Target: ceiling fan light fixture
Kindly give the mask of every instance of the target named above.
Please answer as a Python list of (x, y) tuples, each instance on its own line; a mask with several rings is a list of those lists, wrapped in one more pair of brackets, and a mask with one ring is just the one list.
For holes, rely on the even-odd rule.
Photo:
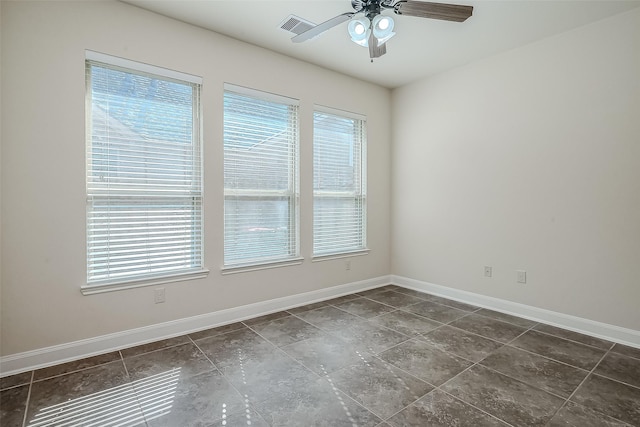
[(397, 34), (393, 32), (394, 26), (394, 22), (392, 18), (388, 16), (378, 15), (373, 19), (373, 33), (378, 41), (378, 46), (380, 46)]
[(350, 21), (348, 27), (348, 31), (352, 41), (357, 44), (366, 47), (368, 46), (368, 41), (371, 31), (370, 27), (372, 23), (366, 18), (358, 18)]

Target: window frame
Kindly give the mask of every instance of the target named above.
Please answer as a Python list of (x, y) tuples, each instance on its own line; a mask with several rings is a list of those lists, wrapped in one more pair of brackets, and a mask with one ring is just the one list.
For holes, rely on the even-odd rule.
[[(228, 262), (226, 249), (227, 239), (227, 217), (225, 212), (223, 223), (223, 258), (221, 272), (227, 274), (259, 270), (301, 264), (304, 259), (300, 254), (300, 149), (300, 127), (299, 100), (285, 96), (224, 82), (224, 100), (228, 93), (247, 98), (253, 98), (261, 102), (268, 102), (291, 107), (294, 115), (292, 122), (293, 126), (289, 150), (291, 158), (288, 164), (292, 169), (287, 171), (289, 188), (285, 191), (250, 189), (236, 189), (228, 188), (224, 184), (224, 208), (226, 213), (227, 201), (236, 200), (240, 197), (262, 200), (289, 198), (289, 226), (289, 244), (292, 249), (289, 255), (279, 258), (257, 258), (244, 261)], [(223, 107), (223, 133), (226, 126), (226, 111)], [(223, 152), (224, 154), (226, 142), (223, 134)], [(223, 166), (223, 177), (227, 167)], [(227, 155), (223, 154), (223, 163)]]
[[(204, 278), (210, 271), (204, 267), (204, 228), (202, 130), (201, 98), (202, 78), (193, 75), (92, 51), (85, 50), (85, 142), (86, 152), (85, 157), (86, 165), (85, 176), (87, 201), (86, 224), (86, 282), (81, 287), (81, 292), (85, 295), (174, 282)], [(108, 204), (109, 200), (124, 200), (122, 195), (114, 195), (108, 190), (95, 190), (95, 185), (90, 183), (93, 171), (93, 153), (94, 149), (93, 128), (93, 94), (90, 69), (93, 64), (102, 67), (144, 77), (151, 77), (170, 82), (189, 85), (193, 87), (192, 104), (192, 127), (193, 159), (194, 163), (190, 172), (199, 182), (194, 189), (186, 195), (174, 196), (175, 199), (192, 200), (193, 211), (198, 219), (194, 219), (196, 240), (192, 244), (191, 255), (196, 261), (193, 267), (149, 273), (140, 273), (90, 280), (90, 263), (93, 258), (90, 249), (92, 235), (89, 228), (94, 200), (104, 200)], [(141, 197), (142, 201), (151, 201), (156, 199)]]
[[(321, 105), (314, 105), (313, 116), (313, 165), (314, 169), (313, 176), (313, 192), (312, 196), (313, 204), (312, 249), (313, 256), (312, 262), (344, 258), (363, 255), (367, 255), (370, 251), (367, 245), (367, 206), (368, 202), (367, 191), (367, 120), (365, 115)], [(352, 191), (330, 191), (326, 190), (320, 191), (316, 190), (316, 185), (315, 181), (316, 177), (315, 171), (316, 165), (316, 113), (326, 114), (341, 118), (355, 120), (360, 122), (360, 151), (359, 180), (360, 186)], [(337, 250), (333, 252), (326, 252), (316, 253), (316, 249), (315, 244), (317, 239), (316, 228), (316, 199), (321, 197), (332, 198), (340, 198), (349, 199), (354, 198), (359, 199), (362, 209), (360, 220), (361, 227), (358, 231), (360, 237), (361, 245), (345, 250)]]

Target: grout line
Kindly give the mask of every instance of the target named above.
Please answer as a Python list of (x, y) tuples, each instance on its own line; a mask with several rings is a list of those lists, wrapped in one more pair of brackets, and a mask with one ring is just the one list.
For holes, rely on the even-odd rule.
[(131, 379), (131, 378), (127, 367), (123, 356), (121, 351), (118, 350), (118, 353), (120, 357), (120, 359), (125, 369), (125, 371), (130, 381)]
[(437, 329), (441, 329), (442, 326), (445, 326), (454, 329), (458, 331), (478, 337), (483, 339), (488, 340), (501, 345), (502, 346), (507, 345), (505, 342), (501, 341), (473, 332), (466, 330), (450, 324), (443, 324), (438, 327), (421, 335), (429, 334)]
[[(602, 351), (608, 352), (612, 349), (616, 342), (612, 342), (612, 345), (608, 349), (595, 346), (577, 341), (564, 337), (551, 333), (534, 329), (535, 332), (539, 333), (556, 338), (562, 339), (569, 342), (580, 345), (595, 349)], [(579, 335), (584, 335), (590, 337), (589, 335), (581, 334)], [(600, 338), (593, 337), (592, 338), (598, 339)], [(603, 341), (611, 342), (607, 340), (603, 340)], [(574, 332), (578, 335), (580, 333)], [(546, 325), (542, 323), (538, 324)], [(566, 330), (572, 332), (574, 331)]]
[(505, 345), (511, 348), (517, 350), (536, 356), (546, 359), (550, 361), (576, 369), (588, 373), (589, 369), (582, 368), (578, 366), (574, 365), (570, 363), (555, 359), (549, 356), (543, 354), (537, 353), (533, 351), (515, 346), (510, 343)]
[(631, 387), (635, 389), (639, 389), (640, 391), (640, 386), (628, 383), (624, 381), (617, 379), (611, 377), (603, 374), (594, 372), (593, 375), (594, 375), (625, 385)]
[[(268, 424), (264, 417), (254, 406), (247, 402), (249, 399), (247, 394), (243, 394), (222, 371), (211, 359), (190, 336), (189, 338), (196, 347), (201, 354), (209, 361), (214, 368), (221, 376), (233, 390), (235, 390), (239, 397), (245, 402), (246, 408), (244, 413), (246, 414), (250, 407), (253, 412), (261, 419), (265, 421)], [(246, 329), (251, 329), (249, 326), (245, 325)], [(271, 342), (267, 341), (269, 344), (273, 345)], [(228, 332), (234, 332), (238, 330), (236, 330)], [(258, 335), (255, 331), (251, 330)], [(235, 415), (234, 413), (229, 415)]]
[(33, 381), (35, 374), (35, 370), (31, 372), (31, 377), (29, 383), (29, 387), (27, 397), (25, 404), (25, 410), (22, 423), (22, 426), (25, 427), (27, 426), (28, 413), (29, 409), (29, 404), (30, 404)]
[[(611, 343), (610, 347), (593, 367), (590, 371), (577, 367), (565, 362), (559, 361), (549, 357), (513, 346), (512, 343), (531, 330), (563, 340), (585, 346), (602, 351), (603, 349), (535, 329), (533, 329), (541, 323), (535, 323), (531, 326), (527, 328), (523, 326), (503, 320), (484, 315), (477, 312), (483, 308), (479, 307), (473, 311), (464, 310), (427, 299), (423, 299), (414, 295), (405, 294), (392, 288), (383, 291), (381, 286), (380, 292), (384, 292), (389, 291), (398, 293), (422, 300), (412, 304), (401, 307), (396, 307), (367, 297), (356, 293), (350, 294), (355, 296), (355, 298), (339, 303), (343, 305), (356, 300), (356, 298), (363, 298), (394, 309), (393, 311), (380, 314), (374, 317), (366, 318), (348, 311), (327, 301), (326, 305), (322, 306), (295, 314), (283, 309), (282, 311), (288, 314), (282, 317), (250, 325), (240, 322), (243, 327), (207, 337), (203, 337), (199, 341), (234, 332), (242, 331), (244, 328), (248, 329), (264, 340), (280, 354), (303, 368), (311, 374), (314, 378), (325, 379), (330, 378), (329, 375), (345, 370), (352, 366), (356, 366), (359, 362), (345, 365), (326, 375), (321, 375), (308, 367), (303, 363), (297, 360), (286, 352), (283, 348), (288, 346), (280, 347), (262, 335), (254, 328), (268, 322), (285, 319), (289, 316), (295, 317), (316, 328), (331, 337), (347, 343), (355, 351), (360, 349), (359, 344), (354, 345), (347, 342), (335, 334), (341, 329), (331, 331), (315, 325), (300, 317), (299, 315), (324, 308), (331, 307), (353, 316), (359, 320), (367, 321), (367, 326), (373, 326), (394, 332), (406, 338), (406, 339), (376, 353), (372, 352), (367, 357), (382, 363), (392, 373), (391, 368), (396, 369), (408, 376), (433, 387), (431, 391), (419, 397), (389, 417), (385, 418), (365, 406), (354, 399), (349, 394), (338, 388), (333, 387), (356, 405), (370, 412), (380, 419), (384, 421), (389, 419), (413, 405), (419, 400), (433, 391), (437, 390), (465, 404), (470, 406), (491, 417), (506, 423), (507, 422), (469, 403), (458, 397), (454, 396), (441, 388), (477, 365), (513, 380), (527, 385), (541, 391), (565, 400), (551, 416), (547, 424), (556, 416), (558, 412), (568, 404), (570, 400), (583, 385), (593, 374), (623, 384), (636, 388), (640, 388), (631, 384), (627, 384), (622, 381), (610, 378), (605, 375), (596, 374), (595, 371), (607, 355), (611, 353), (620, 354), (612, 350), (616, 344), (615, 342)], [(567, 399), (522, 380), (513, 377), (481, 364), (482, 360), (504, 347), (505, 345), (515, 349), (575, 368), (588, 373)], [(393, 363), (388, 362), (381, 358), (380, 354), (405, 344), (410, 340), (414, 340), (424, 343), (428, 346), (443, 352), (453, 357), (464, 360), (472, 364), (439, 386), (434, 385), (397, 366)], [(423, 340), (423, 336), (441, 328), (445, 325), (462, 332), (469, 334), (501, 344), (498, 348), (488, 353), (480, 360), (476, 362), (437, 347)], [(526, 329), (510, 341), (504, 342), (500, 341), (469, 331), (450, 325), (456, 321), (467, 317), (473, 314), (477, 314), (497, 322), (503, 323), (521, 328)], [(375, 319), (388, 314), (396, 312), (398, 311), (433, 322), (437, 322), (440, 325), (429, 331), (424, 333), (416, 332), (419, 334), (415, 336), (410, 336), (403, 333), (392, 328), (376, 323)], [(404, 309), (411, 306), (426, 302), (466, 313), (463, 316), (446, 323), (441, 322), (419, 314), (410, 312)], [(216, 365), (188, 333), (181, 336), (188, 338), (185, 342), (130, 356), (128, 357), (136, 357), (176, 347), (190, 343), (194, 345), (198, 350), (211, 364), (220, 374), (230, 386), (234, 390), (245, 400), (246, 395), (241, 392)], [(35, 370), (32, 370), (31, 375), (22, 426), (26, 427), (27, 423), (27, 415), (29, 408), (31, 397), (32, 387), (35, 382)], [(68, 372), (50, 377), (44, 378), (37, 381), (58, 377), (115, 362), (113, 361), (91, 366), (86, 368)], [(121, 350), (116, 350), (125, 369), (126, 374), (131, 382), (131, 377), (127, 368), (124, 356)], [(258, 416), (266, 421), (262, 415), (252, 405), (251, 410)], [(315, 337), (309, 337), (289, 344), (287, 345), (291, 345), (303, 342)], [(424, 293), (427, 298), (430, 294)], [(349, 322), (348, 327), (354, 323)], [(632, 361), (638, 359), (631, 357)], [(246, 403), (248, 409), (250, 403)]]
[(142, 404), (139, 397), (138, 391), (133, 385), (133, 381), (126, 365), (125, 359), (122, 354), (121, 350), (117, 350), (121, 361), (125, 370), (126, 375), (128, 379), (128, 385), (130, 386), (137, 403), (137, 405), (140, 411), (141, 416), (145, 426), (148, 426), (147, 417), (143, 409)]
[[(605, 352), (600, 359), (593, 367), (585, 377), (580, 383), (566, 399), (563, 403), (554, 413), (550, 420), (551, 421), (566, 404), (571, 401), (571, 399), (577, 392), (593, 374), (596, 369), (608, 354), (609, 354), (610, 350)], [(596, 411), (601, 414), (606, 415), (599, 411), (594, 408), (592, 408)]]
[[(374, 326), (378, 326), (399, 333), (407, 338), (407, 339), (377, 353), (369, 350), (365, 352), (371, 357), (386, 365), (390, 365), (411, 377), (416, 379), (421, 382), (434, 386), (428, 382), (421, 379), (403, 369), (381, 359), (378, 355), (400, 344), (405, 343), (413, 338), (392, 329), (379, 325), (374, 324)], [(329, 374), (325, 376), (318, 374), (303, 363), (295, 359), (287, 353), (281, 348), (276, 346), (256, 331), (253, 331), (282, 352), (289, 358), (322, 379), (328, 378)], [(373, 410), (361, 404), (350, 396), (349, 394), (337, 387), (335, 388), (355, 403), (374, 415), (384, 421), (385, 417)], [(344, 341), (341, 337), (335, 336), (333, 332), (312, 324), (304, 319), (300, 318), (300, 319), (326, 333), (332, 337)], [(354, 314), (335, 306), (329, 305), (365, 321), (371, 324), (370, 320)], [(332, 372), (332, 374), (346, 369), (356, 364), (349, 364), (338, 369)], [(423, 397), (424, 395), (411, 402), (408, 406)], [(295, 343), (302, 342), (307, 340), (302, 340)], [(294, 314), (292, 315), (298, 317)]]
[[(100, 363), (93, 365), (87, 366), (83, 368), (73, 370), (42, 378), (35, 380), (35, 372), (39, 370), (39, 369), (33, 371), (34, 373), (34, 382), (39, 382), (56, 378), (84, 371), (90, 369), (95, 368), (117, 362), (117, 358), (108, 362)], [(103, 355), (117, 352), (122, 358), (122, 356), (119, 350), (116, 350), (105, 353), (100, 354), (86, 358), (78, 359), (70, 362), (66, 362), (58, 365), (53, 365), (49, 367), (40, 369), (44, 369), (52, 367), (63, 365), (69, 363), (73, 363), (94, 357), (102, 356)]]
[(517, 427), (510, 423), (494, 415), (493, 415), (486, 411), (468, 402), (467, 402), (460, 398), (438, 387), (437, 389), (441, 392), (444, 393), (461, 402), (476, 409), (481, 412), (507, 425), (508, 426), (513, 427)]
[(483, 365), (479, 361), (478, 365), (481, 367), (494, 372), (498, 374), (506, 377), (510, 379), (526, 385), (533, 388), (563, 400), (567, 399), (567, 398), (552, 391), (546, 390), (536, 385), (530, 383), (526, 381), (512, 376), (499, 371), (491, 367)]

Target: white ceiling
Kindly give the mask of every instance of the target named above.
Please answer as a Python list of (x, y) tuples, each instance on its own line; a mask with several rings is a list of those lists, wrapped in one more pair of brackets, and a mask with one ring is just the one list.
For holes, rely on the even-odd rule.
[(396, 23), (395, 28), (397, 35), (387, 43), (387, 54), (371, 63), (367, 49), (351, 42), (344, 23), (307, 42), (295, 44), (290, 40), (293, 34), (281, 29), (280, 25), (287, 16), (293, 14), (317, 24), (325, 21), (341, 13), (353, 11), (349, 0), (304, 0), (290, 1), (268, 0), (123, 0), (128, 3), (255, 45), (390, 88), (397, 87), (418, 79), (587, 24), (640, 6), (640, 0), (449, 0), (441, 2), (470, 5), (474, 7), (473, 16), (463, 23), (393, 15)]

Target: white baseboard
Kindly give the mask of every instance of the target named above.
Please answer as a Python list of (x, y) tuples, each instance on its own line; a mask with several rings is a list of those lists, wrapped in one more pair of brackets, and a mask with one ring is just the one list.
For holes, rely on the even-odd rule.
[(105, 335), (6, 356), (0, 357), (0, 377), (41, 368), (134, 346), (182, 335), (239, 321), (299, 306), (304, 305), (390, 284), (390, 275), (351, 283), (232, 308), (191, 317)]
[(611, 341), (630, 346), (640, 348), (640, 331), (630, 329), (565, 314), (501, 299), (434, 284), (400, 276), (391, 275), (391, 283), (403, 287), (444, 297), (466, 303), (521, 317)]
[(223, 310), (191, 317), (77, 341), (25, 352), (6, 356), (0, 358), (0, 378), (22, 372), (54, 365), (168, 338), (174, 337), (247, 319), (356, 292), (391, 284), (448, 298), (567, 329), (630, 346), (640, 348), (640, 331), (633, 330), (522, 304), (399, 276), (391, 275), (365, 280)]

